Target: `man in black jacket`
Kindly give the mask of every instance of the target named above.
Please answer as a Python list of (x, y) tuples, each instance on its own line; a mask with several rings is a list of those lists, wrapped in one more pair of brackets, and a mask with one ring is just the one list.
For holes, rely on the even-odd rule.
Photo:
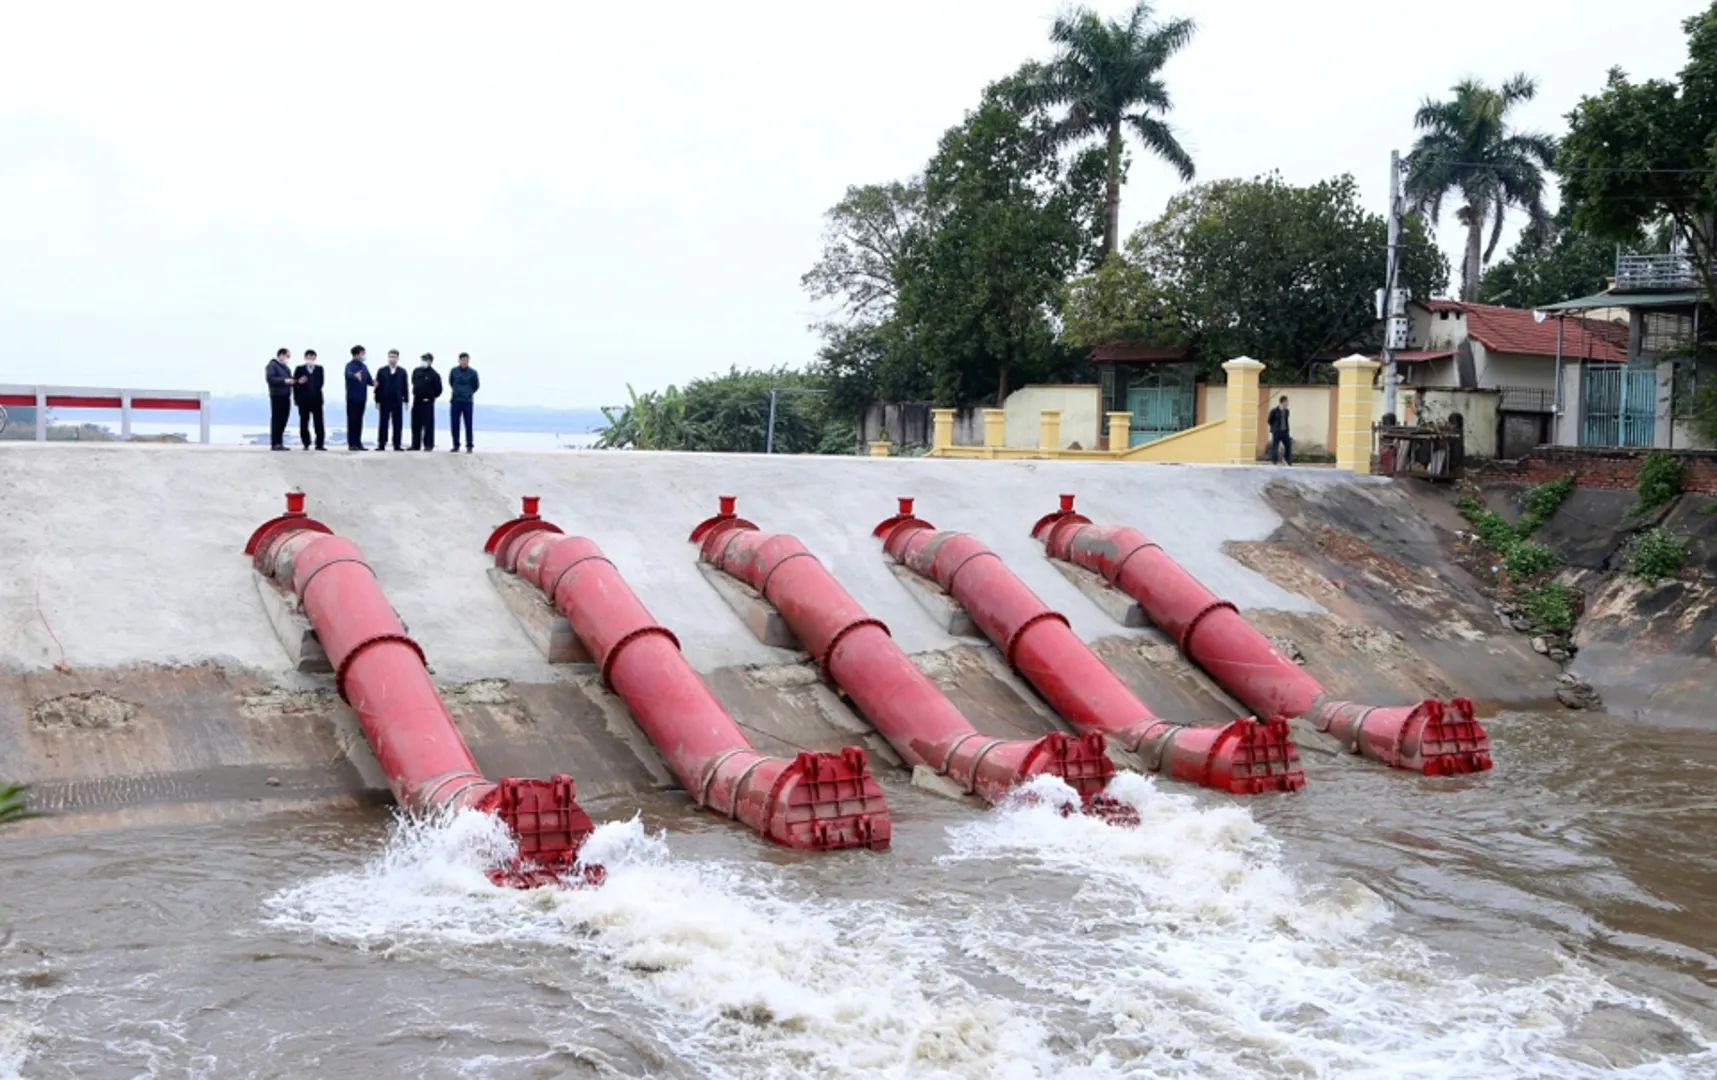
[(311, 429), (313, 420), (315, 434), (314, 448), (319, 451), (326, 450), (323, 409), (325, 372), (320, 368), (315, 350), (305, 350), (304, 363), (294, 371), (294, 396), (299, 410), (301, 442), (305, 450), (311, 449)]
[(361, 346), (354, 346), (351, 350), (352, 357), (345, 370), (348, 451), (362, 451), (366, 449), (362, 441), (362, 431), (368, 388), (375, 384), (365, 358), (366, 350)]
[(1281, 454), (1281, 460), (1288, 466), (1292, 466), (1292, 440), (1290, 432), (1290, 422), (1288, 397), (1284, 395), (1279, 398), (1279, 404), (1270, 410), (1267, 420), (1270, 438), (1270, 459), (1273, 465), (1278, 463), (1278, 449)]
[(293, 370), (289, 363), (291, 356), (289, 349), (281, 348), (266, 366), (266, 379), (270, 397), (271, 415), (270, 426), (271, 450), (282, 451), (287, 449), (284, 444), (284, 435), (290, 416), (294, 381)]
[(433, 451), (435, 422), (434, 413), (434, 403), (443, 393), (442, 377), (433, 369), (433, 355), (425, 352), (421, 358), (421, 365), (411, 374), (412, 406), (412, 419), (411, 450)]
[(379, 417), (377, 450), (386, 450), (389, 444), (389, 429), (391, 424), (393, 450), (401, 451), (403, 405), (408, 395), (408, 376), (406, 371), (399, 366), (399, 351), (389, 350), (387, 365), (376, 372), (375, 393)]

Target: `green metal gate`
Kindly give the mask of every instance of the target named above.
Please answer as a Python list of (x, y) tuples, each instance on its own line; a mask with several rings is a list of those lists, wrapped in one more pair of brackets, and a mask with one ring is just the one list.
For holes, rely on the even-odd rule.
[(1656, 400), (1656, 373), (1652, 370), (1632, 369), (1620, 364), (1588, 365), (1583, 376), (1581, 446), (1652, 447), (1654, 439)]
[(1130, 428), (1129, 445), (1143, 445), (1194, 426), (1196, 414), (1196, 385), (1192, 364), (1166, 363), (1153, 365), (1132, 378), (1127, 390), (1127, 408), (1132, 414)]

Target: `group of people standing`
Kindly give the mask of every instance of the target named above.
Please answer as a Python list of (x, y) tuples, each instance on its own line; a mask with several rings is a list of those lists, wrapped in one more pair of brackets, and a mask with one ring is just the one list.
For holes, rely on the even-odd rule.
[[(389, 350), (387, 364), (371, 373), (363, 346), (354, 346), (344, 373), (346, 399), (348, 451), (368, 450), (361, 439), (366, 410), (372, 392), (379, 416), (376, 450), (388, 449), (390, 432), (392, 450), (433, 451), (435, 438), (435, 403), (446, 389), (450, 396), (450, 423), (454, 453), (460, 449), (460, 434), (463, 427), (465, 452), (472, 452), (473, 401), (481, 383), (467, 353), (461, 353), (444, 386), (441, 375), (433, 368), (433, 354), (423, 353), (418, 367), (409, 373), (400, 367), (398, 350)], [(266, 375), (271, 401), (271, 450), (286, 451), (285, 434), (293, 405), (298, 408), (300, 437), (303, 449), (325, 450), (324, 402), (325, 376), (314, 350), (305, 350), (302, 363), (294, 369), (290, 350), (281, 347), (267, 366)], [(402, 420), (407, 400), (411, 405), (410, 446), (402, 447)]]

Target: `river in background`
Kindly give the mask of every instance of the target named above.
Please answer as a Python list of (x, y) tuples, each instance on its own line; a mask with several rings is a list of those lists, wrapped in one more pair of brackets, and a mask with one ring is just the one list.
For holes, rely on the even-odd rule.
[[(474, 443), (483, 449), (532, 450), (576, 449), (592, 447), (600, 436), (589, 432), (545, 432), (491, 431), (478, 428), (474, 436)], [(266, 449), (268, 438), (267, 422), (257, 425), (210, 424), (210, 440), (212, 444), (237, 445), (260, 443)], [(152, 422), (133, 422), (132, 433), (140, 436), (181, 435), (191, 442), (198, 442), (199, 429), (193, 417), (190, 423)], [(331, 410), (327, 420), (327, 443), (331, 452), (344, 450), (343, 412), (338, 423)], [(446, 415), (444, 410), (437, 413), (437, 442), (450, 448), (451, 438)], [(287, 445), (295, 447), (299, 446), (297, 417), (294, 413), (287, 432)], [(364, 429), (363, 438), (366, 445), (374, 446), (377, 432), (373, 414)], [(117, 435), (120, 427), (116, 422), (102, 425)]]
[(1311, 754), (1304, 793), (1244, 801), (1127, 776), (1116, 787), (1142, 810), (1142, 827), (1124, 831), (1044, 805), (972, 810), (890, 783), (895, 850), (819, 856), (776, 849), (667, 793), (595, 804), (594, 852), (610, 869), (603, 888), (520, 892), (491, 888), (480, 870), (498, 841), (483, 817), (399, 828), (386, 810), (0, 841), (0, 889), (17, 937), (0, 955), (0, 1077), (693, 1076), (1711, 1077), (1717, 1069), (1717, 733), (1661, 729), (1596, 715), (1507, 715), (1490, 723), (1498, 767), (1476, 778), (1422, 778)]

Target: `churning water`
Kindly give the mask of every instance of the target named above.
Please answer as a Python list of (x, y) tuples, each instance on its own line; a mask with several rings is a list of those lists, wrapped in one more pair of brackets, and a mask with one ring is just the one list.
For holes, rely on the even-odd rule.
[(1243, 802), (1124, 774), (1113, 790), (1142, 814), (1136, 830), (1058, 812), (1070, 791), (1046, 778), (1015, 806), (980, 812), (894, 786), (895, 851), (817, 856), (776, 850), (666, 795), (643, 800), (649, 823), (616, 805), (586, 851), (609, 871), (603, 887), (516, 891), (492, 887), (482, 870), (507, 847), (491, 820), (470, 813), (432, 824), (392, 823), (374, 812), (8, 842), (0, 862), (18, 938), (0, 957), (0, 1076), (724, 1076), (1697, 1077), (1717, 1075), (1716, 915), (1698, 905), (1717, 878), (1716, 736), (1652, 731), (1599, 718), (1506, 717), (1494, 724), (1500, 768), (1479, 778), (1421, 779), (1314, 758), (1304, 796)]

